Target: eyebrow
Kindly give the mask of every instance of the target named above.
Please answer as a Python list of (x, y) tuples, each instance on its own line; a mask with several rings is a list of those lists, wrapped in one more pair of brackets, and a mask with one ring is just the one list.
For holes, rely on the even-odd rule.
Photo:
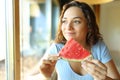
[(74, 17), (73, 19), (79, 18), (80, 19), (84, 19), (81, 17)]
[[(84, 19), (81, 17), (74, 17), (73, 19), (79, 18), (77, 19)], [(65, 17), (61, 18), (64, 19), (68, 19)]]

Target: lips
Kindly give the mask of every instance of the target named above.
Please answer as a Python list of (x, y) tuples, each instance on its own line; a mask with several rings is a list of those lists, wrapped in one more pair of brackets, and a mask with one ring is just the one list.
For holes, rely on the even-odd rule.
[(64, 32), (64, 35), (67, 40), (68, 40), (75, 37), (75, 32)]
[(72, 32), (65, 32), (65, 35), (74, 35), (76, 33)]

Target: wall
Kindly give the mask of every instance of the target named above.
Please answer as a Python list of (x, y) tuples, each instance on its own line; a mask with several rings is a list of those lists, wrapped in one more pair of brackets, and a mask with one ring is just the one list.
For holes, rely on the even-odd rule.
[(120, 58), (119, 60), (120, 56), (120, 0), (116, 0), (114, 1), (106, 4), (102, 4), (101, 6), (100, 25), (100, 30), (103, 36), (104, 40), (106, 43), (111, 52), (111, 54), (115, 62), (115, 64), (116, 64), (119, 71), (120, 73)]

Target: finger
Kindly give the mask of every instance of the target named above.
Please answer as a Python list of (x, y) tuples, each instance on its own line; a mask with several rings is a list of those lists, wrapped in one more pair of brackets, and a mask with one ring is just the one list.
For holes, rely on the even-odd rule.
[(100, 79), (104, 79), (106, 77), (107, 71), (103, 69), (95, 64), (91, 62), (87, 61), (85, 65), (86, 67), (86, 71), (95, 77)]
[(98, 71), (96, 71), (94, 75), (94, 78), (98, 80), (105, 80), (106, 79), (106, 75), (103, 74)]
[[(106, 74), (107, 72), (107, 67), (102, 63), (98, 60), (91, 60), (87, 61), (87, 66), (90, 67), (95, 68), (95, 69), (103, 74)], [(88, 64), (89, 63), (91, 64)]]
[(97, 60), (91, 60), (91, 62), (87, 62), (87, 64), (86, 65), (91, 68), (93, 68), (90, 70), (92, 70), (95, 71), (93, 70), (97, 71), (102, 74), (107, 74), (107, 70), (106, 66), (99, 61)]
[(54, 60), (49, 60), (43, 59), (43, 64), (49, 65), (53, 66), (51, 65), (55, 65), (56, 61)]
[(96, 71), (96, 65), (95, 64), (91, 62), (86, 61), (82, 64), (84, 68), (85, 70), (86, 68), (87, 72), (88, 72), (92, 74), (94, 74)]
[(100, 77), (104, 75), (100, 73), (97, 69), (96, 65), (92, 64), (86, 66), (86, 71), (94, 77), (94, 79), (101, 79), (103, 77)]
[(95, 59), (91, 60), (91, 62), (92, 62), (103, 69), (106, 70), (107, 68), (105, 65), (98, 60), (93, 60)]
[(57, 54), (48, 54), (44, 56), (44, 59), (48, 60), (52, 60), (55, 61), (59, 59), (59, 55)]
[(48, 60), (57, 61), (59, 58), (59, 56), (57, 56), (51, 55), (53, 56), (49, 56), (48, 59)]
[(48, 60), (43, 60), (42, 65), (40, 65), (41, 72), (42, 70), (43, 72), (50, 71), (48, 72), (52, 71), (50, 69), (54, 68), (55, 65), (56, 64)]

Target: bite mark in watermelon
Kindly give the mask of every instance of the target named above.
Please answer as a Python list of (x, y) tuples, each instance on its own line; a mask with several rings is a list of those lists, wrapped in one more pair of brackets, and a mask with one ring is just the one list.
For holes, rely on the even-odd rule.
[(82, 61), (92, 57), (91, 53), (89, 52), (91, 51), (89, 51), (84, 48), (83, 47), (83, 46), (78, 43), (78, 42), (73, 39), (69, 39), (71, 40), (67, 41), (63, 48), (59, 51), (59, 56), (63, 59), (73, 61)]

